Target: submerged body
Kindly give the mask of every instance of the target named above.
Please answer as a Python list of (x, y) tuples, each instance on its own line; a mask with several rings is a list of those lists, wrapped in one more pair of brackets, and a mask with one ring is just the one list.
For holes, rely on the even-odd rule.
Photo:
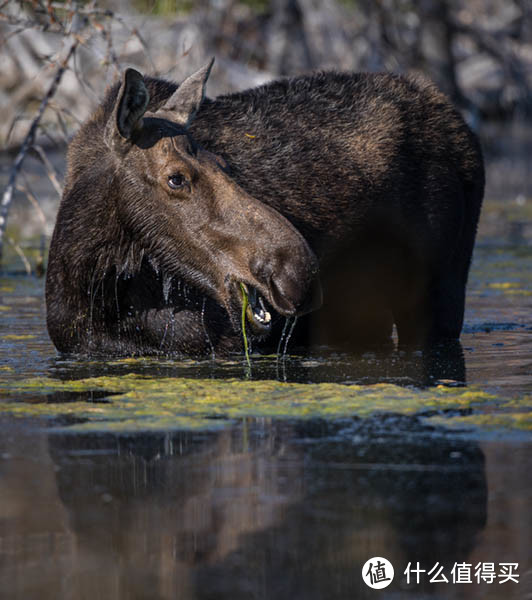
[[(318, 257), (324, 306), (301, 319), (296, 331), (298, 344), (324, 344), (349, 350), (388, 340), (395, 322), (401, 343), (422, 343), (434, 339), (458, 338), (462, 327), (466, 284), (484, 188), (483, 164), (478, 142), (451, 103), (430, 84), (393, 75), (321, 73), (270, 83), (255, 89), (199, 102), (194, 117), (186, 122), (186, 139), (211, 158), (209, 175), (210, 204), (190, 203), (175, 222), (173, 234), (165, 232), (177, 204), (155, 203), (149, 190), (155, 184), (138, 171), (150, 171), (151, 162), (131, 169), (131, 157), (155, 147), (132, 135), (127, 151), (116, 151), (107, 133), (125, 84), (112, 89), (95, 115), (79, 132), (69, 150), (66, 187), (51, 246), (47, 283), (48, 328), (59, 351), (118, 353), (176, 353), (189, 355), (242, 350), (236, 295), (222, 294), (213, 282), (222, 280), (214, 271), (232, 272), (231, 281), (245, 283), (256, 296), (257, 312), (272, 318), (274, 326), (259, 332), (254, 346), (277, 347), (276, 322), (308, 311)], [(168, 100), (177, 94), (175, 83), (143, 78), (150, 100), (136, 128), (148, 129), (150, 121), (168, 120)], [(146, 185), (137, 194), (121, 184), (132, 170)], [(204, 244), (181, 243), (181, 235), (207, 231)], [(136, 209), (125, 217), (122, 205), (133, 203)]]

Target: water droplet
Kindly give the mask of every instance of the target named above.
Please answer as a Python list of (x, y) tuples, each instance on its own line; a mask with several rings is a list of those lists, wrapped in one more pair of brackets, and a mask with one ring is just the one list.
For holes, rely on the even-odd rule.
[(211, 340), (206, 327), (204, 318), (205, 312), (206, 299), (204, 296), (203, 300), (201, 314), (201, 319), (206, 339), (210, 347), (212, 360), (215, 360), (215, 352), (214, 347)]
[(165, 273), (163, 273), (163, 281), (162, 288), (164, 300), (167, 305), (169, 301), (169, 296), (171, 292), (172, 288), (172, 281), (173, 277), (172, 276)]

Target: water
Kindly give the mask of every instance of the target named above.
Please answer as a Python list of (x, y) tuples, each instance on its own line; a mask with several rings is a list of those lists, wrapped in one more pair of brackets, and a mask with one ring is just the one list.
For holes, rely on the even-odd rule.
[[(231, 360), (182, 361), (149, 359), (98, 361), (59, 358), (46, 335), (42, 280), (11, 274), (0, 279), (0, 597), (12, 599), (102, 598), (219, 599), (484, 598), (532, 598), (532, 318), (532, 246), (482, 237), (475, 253), (462, 345), (435, 349), (431, 355), (375, 354), (352, 357), (322, 352), (303, 357), (285, 354), (280, 372), (278, 357), (253, 357), (250, 380), (241, 356)], [(395, 568), (395, 580), (383, 591), (372, 590), (362, 582), (361, 567), (373, 556), (387, 557)], [(491, 562), (499, 575), (502, 563), (518, 563), (519, 583), (475, 583), (475, 566)], [(450, 583), (430, 583), (426, 572), (407, 585), (404, 572), (409, 562), (428, 571), (438, 562)], [(452, 584), (453, 563), (471, 564), (472, 584)]]

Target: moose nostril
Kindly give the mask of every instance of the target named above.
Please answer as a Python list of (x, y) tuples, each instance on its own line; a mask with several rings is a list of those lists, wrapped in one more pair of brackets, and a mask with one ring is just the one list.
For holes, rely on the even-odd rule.
[[(266, 296), (275, 310), (286, 316), (297, 314), (304, 314), (318, 307), (321, 303), (321, 294), (316, 294), (314, 282), (317, 271), (317, 262), (311, 251), (302, 252), (295, 245), (289, 250), (285, 247), (279, 248), (272, 256), (265, 258), (259, 254), (252, 257), (249, 263), (250, 272), (258, 284), (262, 284), (268, 291)], [(319, 290), (319, 283), (316, 284)]]
[(296, 311), (298, 302), (294, 302), (293, 299), (298, 297), (297, 285), (295, 281), (286, 278), (272, 277), (270, 280), (270, 286), (271, 297), (275, 307), (283, 313), (292, 315)]
[(273, 269), (270, 262), (262, 259), (261, 257), (256, 256), (251, 259), (249, 267), (251, 274), (259, 281), (263, 283), (268, 282), (271, 277)]

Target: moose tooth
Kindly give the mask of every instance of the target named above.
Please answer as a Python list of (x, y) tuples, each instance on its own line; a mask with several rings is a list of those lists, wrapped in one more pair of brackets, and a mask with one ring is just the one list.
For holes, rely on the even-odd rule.
[(253, 313), (253, 316), (255, 320), (263, 324), (268, 324), (271, 320), (271, 314), (268, 312), (262, 309), (258, 311)]

